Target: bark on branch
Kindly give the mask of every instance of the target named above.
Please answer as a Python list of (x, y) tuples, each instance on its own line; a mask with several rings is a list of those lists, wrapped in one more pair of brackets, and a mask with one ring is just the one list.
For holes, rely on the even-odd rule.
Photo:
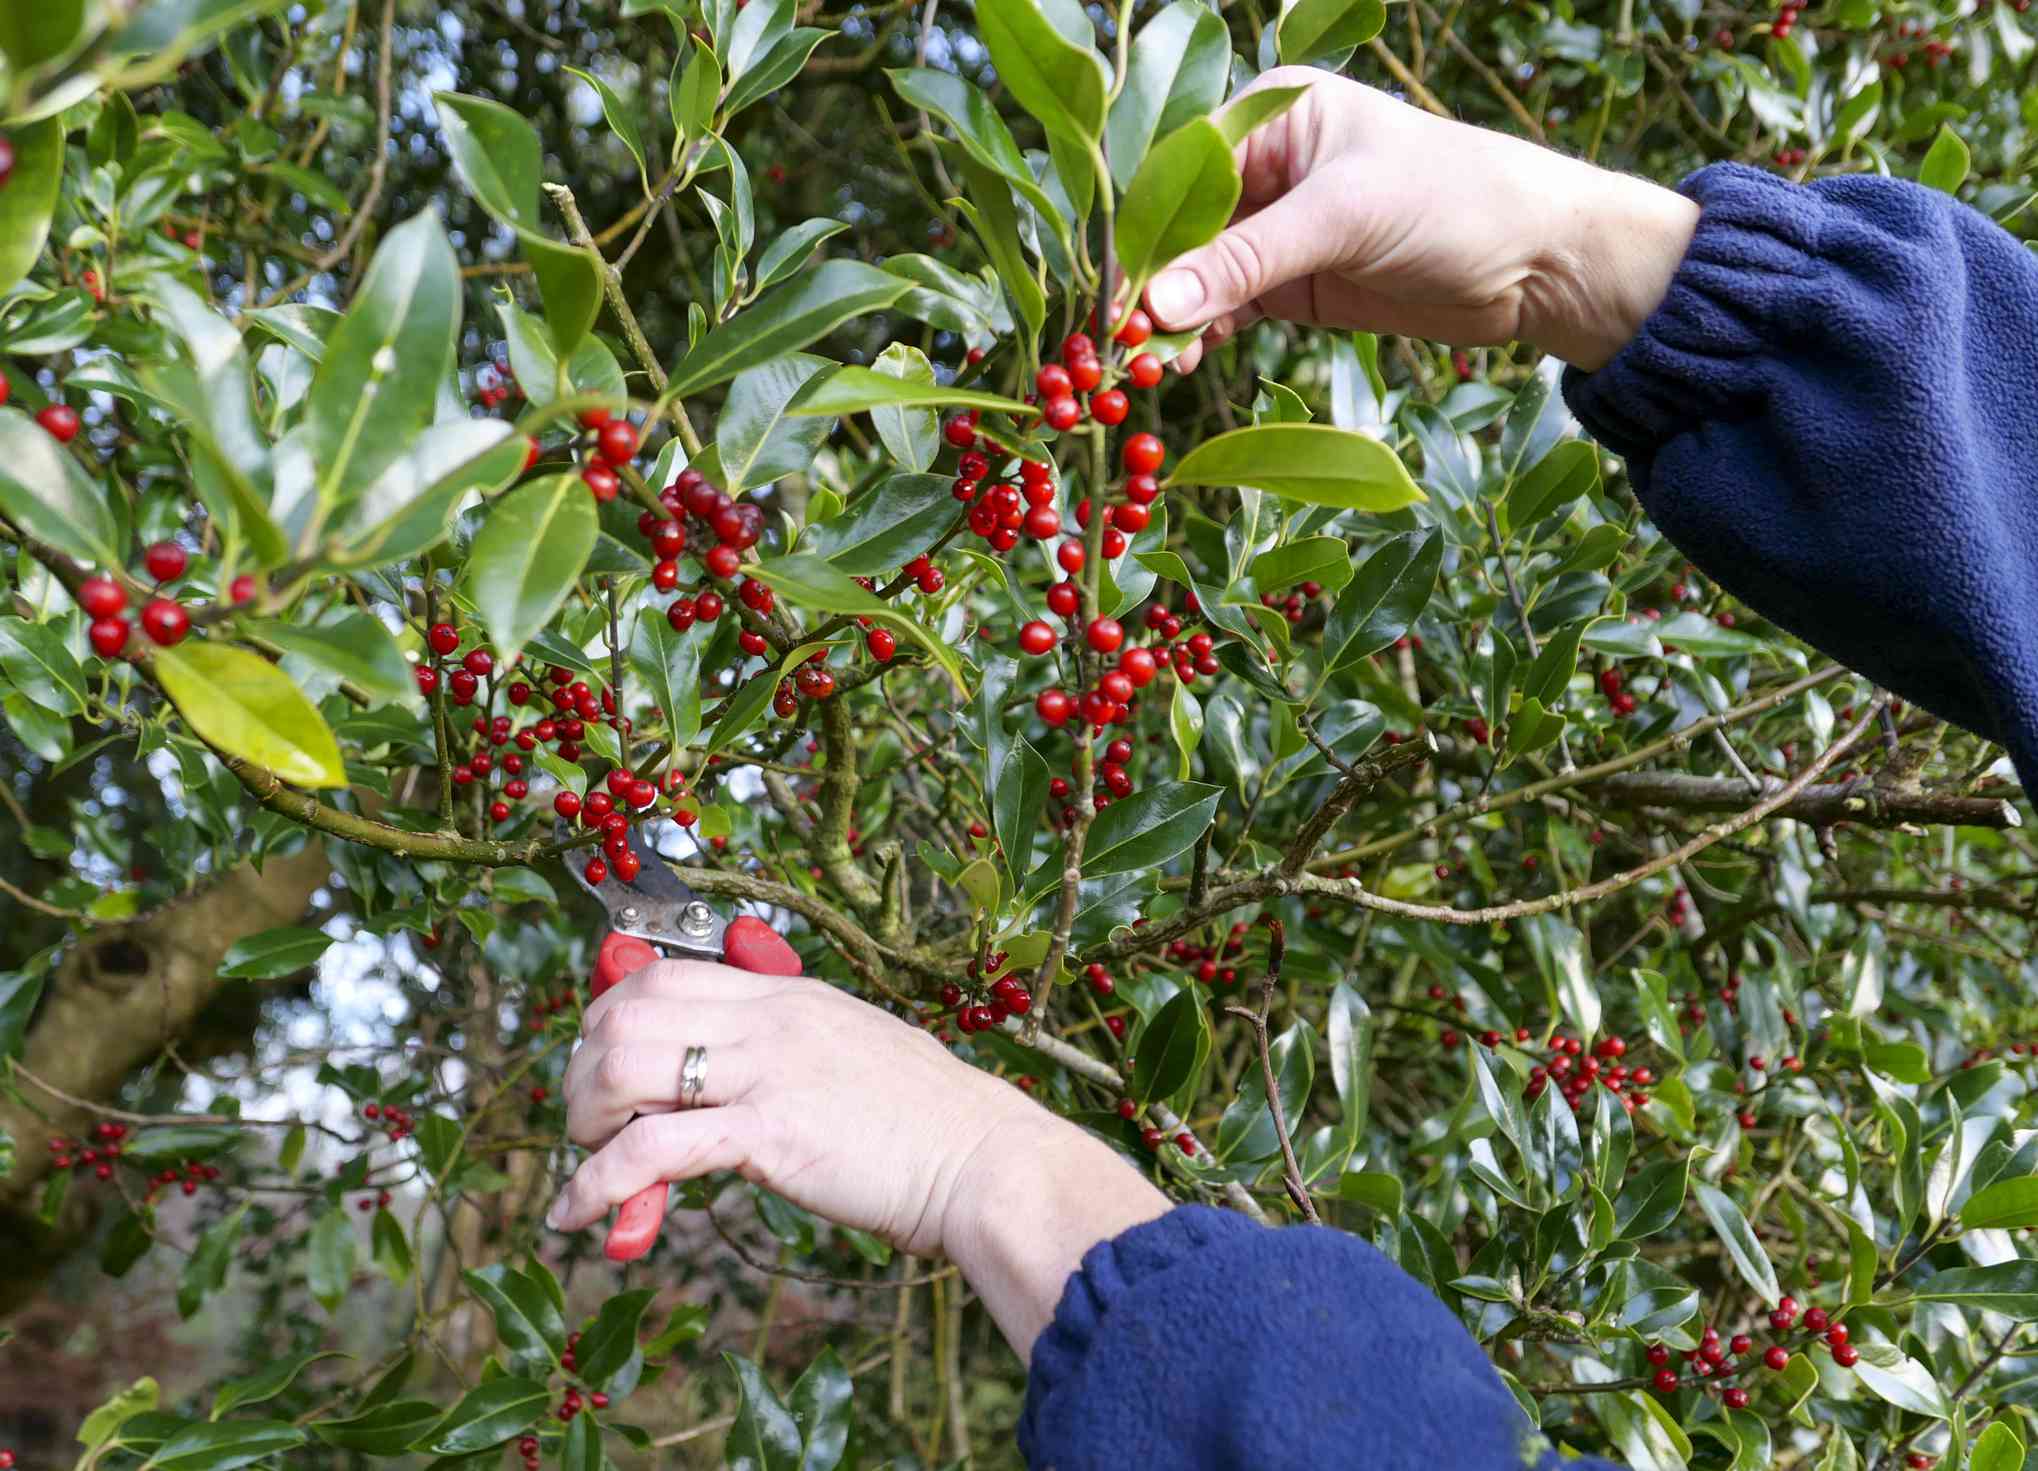
[[(1998, 798), (1961, 796), (1921, 791), (1887, 790), (1866, 779), (1845, 782), (1813, 784), (1771, 815), (1823, 826), (1845, 821), (1878, 828), (1916, 823), (2002, 829), (2020, 827), (2021, 817), (2013, 802)], [(1784, 783), (1777, 778), (1760, 778), (1760, 791), (1753, 794), (1743, 780), (1671, 772), (1622, 772), (1588, 783), (1580, 789), (1589, 796), (1616, 805), (1702, 811), (1736, 811), (1747, 805), (1751, 796), (1768, 797), (1782, 790)]]

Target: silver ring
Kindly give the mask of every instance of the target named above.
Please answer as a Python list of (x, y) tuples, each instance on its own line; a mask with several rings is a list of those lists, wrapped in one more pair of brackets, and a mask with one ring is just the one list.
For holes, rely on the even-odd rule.
[(702, 1045), (689, 1046), (684, 1055), (680, 1083), (679, 1105), (682, 1109), (697, 1107), (705, 1089), (707, 1049)]

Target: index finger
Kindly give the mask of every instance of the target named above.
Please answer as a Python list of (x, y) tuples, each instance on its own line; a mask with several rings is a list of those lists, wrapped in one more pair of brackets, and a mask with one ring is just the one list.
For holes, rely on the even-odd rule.
[(590, 1003), (582, 1017), (582, 1029), (589, 1032), (612, 1007), (630, 999), (727, 1001), (762, 999), (784, 985), (783, 978), (762, 975), (715, 962), (693, 959), (664, 959), (630, 974)]

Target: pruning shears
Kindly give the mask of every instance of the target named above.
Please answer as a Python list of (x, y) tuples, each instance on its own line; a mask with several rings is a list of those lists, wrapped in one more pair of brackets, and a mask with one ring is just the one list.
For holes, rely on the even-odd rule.
[[(601, 903), (609, 926), (601, 942), (590, 986), (596, 998), (636, 971), (664, 957), (709, 960), (765, 975), (798, 975), (803, 970), (799, 955), (763, 920), (750, 916), (727, 917), (694, 893), (669, 864), (645, 843), (640, 829), (628, 831), (628, 846), (639, 862), (635, 878), (624, 882), (611, 864), (599, 885), (588, 882), (583, 866), (569, 858), (567, 865), (576, 880)], [(604, 1247), (606, 1257), (619, 1263), (639, 1259), (650, 1250), (668, 1208), (669, 1186), (663, 1181), (638, 1193), (620, 1207)], [(561, 822), (560, 837), (570, 835)]]

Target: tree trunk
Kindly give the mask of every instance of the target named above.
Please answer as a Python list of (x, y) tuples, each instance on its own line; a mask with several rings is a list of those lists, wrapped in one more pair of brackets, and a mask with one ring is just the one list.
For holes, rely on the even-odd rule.
[[(87, 1101), (111, 1098), (130, 1074), (183, 1034), (223, 988), (250, 983), (218, 980), (217, 971), (230, 944), (247, 934), (296, 922), (331, 869), (322, 847), (314, 842), (298, 855), (234, 869), (208, 887), (125, 925), (94, 932), (75, 945), (52, 976), (23, 1049), (22, 1066), (61, 1092)], [(60, 1101), (24, 1079), (16, 1080), (22, 1102), (0, 1099), (0, 1125), (17, 1147), (14, 1168), (0, 1184), (0, 1252), (10, 1264), (0, 1291), (0, 1315), (12, 1311), (34, 1291), (48, 1268), (77, 1246), (104, 1191), (73, 1191), (59, 1222), (46, 1224), (37, 1216), (42, 1184), (49, 1171), (49, 1139), (86, 1135), (95, 1119), (90, 1110)]]

